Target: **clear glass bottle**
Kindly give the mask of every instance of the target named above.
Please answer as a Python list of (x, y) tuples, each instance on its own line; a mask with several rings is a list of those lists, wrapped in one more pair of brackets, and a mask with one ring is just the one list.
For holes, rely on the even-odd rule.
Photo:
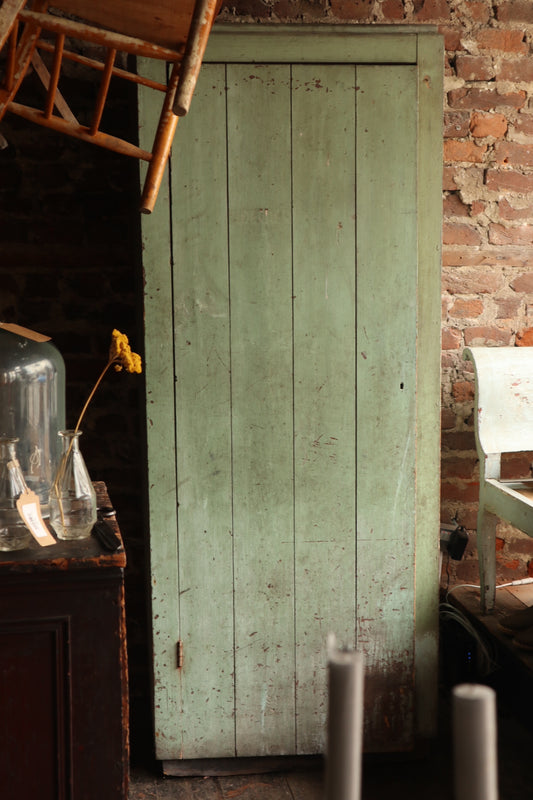
[(17, 326), (0, 323), (0, 436), (18, 438), (17, 453), (21, 468), (28, 487), (36, 493), (39, 499), (43, 516), (48, 516), (48, 498), (52, 481), (58, 466), (60, 454), (58, 431), (65, 428), (65, 366), (61, 354), (48, 337)]
[(79, 438), (82, 431), (65, 430), (58, 433), (62, 441), (62, 453), (55, 479), (53, 480), (49, 498), (50, 522), (60, 540), (76, 540), (88, 537), (97, 518), (96, 494), (79, 447)]
[(20, 495), (28, 491), (17, 457), (16, 448), (17, 438), (7, 437), (0, 437), (0, 551), (7, 551), (19, 550), (27, 547), (31, 540), (31, 535), (17, 509), (16, 502)]

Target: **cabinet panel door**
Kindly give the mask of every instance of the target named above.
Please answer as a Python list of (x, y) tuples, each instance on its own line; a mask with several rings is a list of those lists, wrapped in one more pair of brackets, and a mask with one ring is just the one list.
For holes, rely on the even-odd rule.
[[(412, 748), (415, 735), (417, 458), (419, 373), (418, 220), (420, 70), (409, 55), (405, 63), (300, 63), (287, 56), (257, 64), (243, 57), (204, 62), (190, 115), (181, 121), (170, 169), (170, 210), (159, 210), (144, 224), (146, 287), (146, 343), (150, 474), (162, 475), (163, 486), (150, 482), (157, 754), (163, 760), (320, 753), (324, 750), (326, 711), (326, 636), (332, 630), (343, 645), (362, 648), (366, 656), (365, 745), (369, 750)], [(171, 264), (161, 264), (161, 242), (171, 242)], [(178, 637), (183, 643), (183, 664), (179, 669), (173, 652)], [(163, 316), (167, 321), (166, 342), (154, 339)], [(175, 365), (171, 378), (164, 363), (165, 354)], [(426, 568), (436, 570), (437, 526), (433, 560)], [(432, 507), (438, 509), (438, 472)], [(431, 288), (438, 299), (438, 273)]]

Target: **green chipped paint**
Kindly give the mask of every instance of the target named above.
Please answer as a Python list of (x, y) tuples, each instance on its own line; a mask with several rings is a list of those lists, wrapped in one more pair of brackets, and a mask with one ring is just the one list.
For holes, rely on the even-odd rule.
[[(442, 40), (431, 28), (215, 27), (189, 114), (179, 123), (167, 182), (153, 215), (144, 219), (146, 358), (156, 753), (161, 760), (318, 753), (324, 750), (326, 712), (326, 636), (332, 630), (343, 645), (360, 647), (366, 654), (365, 742), (368, 750), (403, 750), (435, 732), (437, 674), (440, 219)], [(150, 140), (156, 113), (145, 93), (141, 94), (141, 139)], [(178, 639), (183, 641), (183, 667), (174, 658)]]

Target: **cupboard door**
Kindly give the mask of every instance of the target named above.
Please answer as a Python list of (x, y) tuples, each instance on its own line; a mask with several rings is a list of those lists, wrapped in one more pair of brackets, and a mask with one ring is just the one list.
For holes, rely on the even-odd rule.
[[(257, 45), (226, 31), (214, 46), (204, 62), (190, 115), (181, 120), (169, 173), (169, 197), (144, 224), (146, 291), (146, 353), (154, 638), (154, 691), (158, 758), (165, 760), (320, 753), (324, 750), (326, 711), (326, 636), (332, 630), (343, 645), (363, 649), (366, 658), (365, 745), (367, 750), (408, 749), (414, 745), (421, 702), (431, 708), (436, 690), (438, 469), (419, 510), (418, 471), (438, 461), (438, 438), (427, 432), (438, 427), (438, 329), (424, 333), (418, 288), (421, 271), (433, 270), (426, 307), (439, 314), (438, 248), (422, 267), (419, 261), (420, 240), (429, 229), (420, 219), (421, 139), (432, 137), (421, 129), (421, 76), (411, 38), (399, 63), (379, 64), (366, 36), (358, 63), (355, 46), (343, 56), (334, 32), (319, 61), (316, 47), (283, 48), (283, 33), (271, 36), (260, 65), (246, 52)], [(416, 610), (421, 603), (432, 608), (424, 626), (424, 667), (436, 672), (418, 699), (415, 690), (418, 664)], [(417, 594), (417, 523), (424, 520), (422, 557), (427, 578), (420, 598)], [(183, 643), (183, 664), (176, 664), (177, 639)], [(438, 220), (438, 205), (433, 199), (426, 208)], [(429, 171), (429, 186), (440, 191), (436, 175)], [(421, 431), (428, 439), (421, 452), (416, 442)], [(437, 387), (436, 399), (422, 399)]]

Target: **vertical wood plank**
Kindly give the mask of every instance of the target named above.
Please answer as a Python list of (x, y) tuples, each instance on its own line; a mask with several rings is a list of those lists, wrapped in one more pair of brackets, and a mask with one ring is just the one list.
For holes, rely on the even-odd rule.
[(182, 134), (172, 164), (174, 281), (174, 338), (176, 373), (176, 450), (178, 495), (180, 632), (183, 645), (182, 690), (180, 724), (183, 730), (182, 758), (195, 758), (207, 753), (212, 757), (234, 756), (233, 561), (231, 487), (230, 336), (226, 197), (227, 192), (225, 74), (224, 65), (204, 65), (195, 95), (195, 111), (180, 123)]
[[(144, 285), (144, 368), (146, 384), (146, 405), (150, 541), (151, 607), (153, 630), (153, 694), (154, 724), (157, 731), (156, 756), (161, 759), (175, 757), (181, 748), (181, 738), (177, 722), (179, 715), (180, 674), (177, 668), (176, 647), (179, 636), (178, 603), (177, 518), (177, 494), (174, 445), (175, 427), (171, 242), (169, 178), (167, 172), (161, 186), (158, 203), (152, 215), (142, 218)], [(159, 98), (148, 92), (140, 92), (139, 97), (139, 134), (141, 146), (151, 148), (155, 124), (159, 114)], [(164, 65), (150, 62), (139, 67), (156, 80), (164, 80)], [(141, 173), (146, 170), (142, 164)]]
[(417, 357), (419, 374), (423, 380), (417, 393), (417, 468), (416, 479), (417, 513), (416, 559), (415, 564), (416, 605), (415, 609), (416, 627), (415, 674), (416, 728), (419, 736), (428, 738), (436, 735), (438, 714), (438, 689), (435, 677), (438, 673), (439, 538), (440, 513), (439, 504), (435, 500), (440, 495), (440, 374), (441, 320), (440, 301), (442, 209), (441, 197), (442, 177), (442, 157), (443, 38), (438, 33), (418, 37), (418, 91), (419, 95), (418, 150), (419, 165), (418, 180), (418, 321), (419, 331)]
[(385, 750), (392, 745), (399, 749), (413, 745), (414, 589), (415, 487), (415, 429), (417, 320), (416, 315), (417, 242), (416, 195), (417, 159), (417, 75), (416, 66), (358, 66), (357, 73), (357, 396), (357, 588), (358, 644), (366, 654), (365, 698), (365, 746)]
[(292, 456), (292, 334), (290, 196), (289, 68), (274, 66), (229, 65), (228, 72), (229, 245), (231, 265), (231, 338), (234, 538), (235, 568), (236, 747), (238, 756), (291, 753), (294, 747), (294, 658)]
[(326, 680), (326, 637), (333, 630), (344, 645), (353, 646), (355, 634), (355, 215), (355, 70), (354, 66), (293, 65), (293, 205), (294, 291), (294, 371), (296, 591), (296, 628), (298, 753), (323, 752), (327, 711)]

